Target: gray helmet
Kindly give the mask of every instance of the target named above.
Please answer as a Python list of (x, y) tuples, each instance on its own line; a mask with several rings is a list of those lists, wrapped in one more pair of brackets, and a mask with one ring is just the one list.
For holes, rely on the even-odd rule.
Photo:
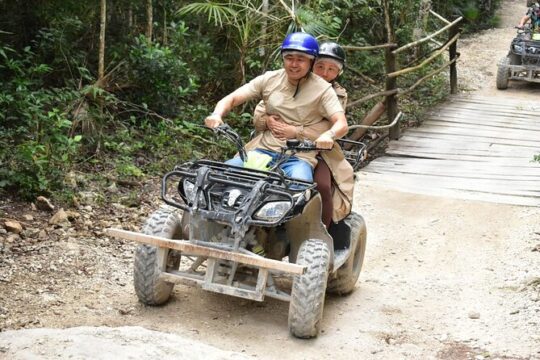
[(334, 42), (325, 42), (320, 45), (319, 49), (319, 53), (318, 57), (321, 58), (327, 57), (335, 59), (343, 65), (345, 65), (346, 59), (346, 55), (344, 49), (338, 44)]

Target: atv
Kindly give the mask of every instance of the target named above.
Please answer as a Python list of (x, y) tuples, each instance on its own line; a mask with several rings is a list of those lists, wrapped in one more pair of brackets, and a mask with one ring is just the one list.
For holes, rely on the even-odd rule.
[[(238, 167), (215, 161), (201, 160), (178, 165), (163, 177), (161, 195), (165, 204), (148, 218), (141, 233), (112, 229), (106, 230), (109, 235), (142, 243), (136, 250), (134, 262), (134, 287), (139, 300), (145, 305), (160, 305), (168, 301), (175, 284), (198, 284), (205, 290), (262, 302), (266, 296), (289, 302), (288, 326), (291, 334), (300, 338), (310, 338), (318, 336), (326, 293), (345, 295), (353, 291), (362, 267), (366, 246), (366, 228), (363, 218), (354, 212), (338, 223), (332, 224), (328, 231), (321, 221), (321, 198), (316, 189), (316, 184), (287, 177), (278, 167), (291, 156), (302, 151), (322, 151), (308, 141), (289, 140), (274, 165), (267, 170)], [(249, 157), (238, 134), (225, 124), (213, 130), (234, 142), (243, 160)], [(348, 154), (351, 161), (359, 161), (366, 146), (359, 146), (358, 155)]]
[(512, 41), (508, 54), (499, 61), (496, 82), (497, 89), (507, 89), (509, 80), (518, 80), (532, 82), (540, 82), (540, 34), (534, 33), (530, 25), (529, 23), (522, 28), (518, 28), (516, 37)]

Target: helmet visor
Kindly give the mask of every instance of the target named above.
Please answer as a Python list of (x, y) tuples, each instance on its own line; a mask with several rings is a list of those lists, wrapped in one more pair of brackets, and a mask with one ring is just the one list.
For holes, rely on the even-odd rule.
[(301, 51), (293, 50), (283, 50), (282, 53), (282, 57), (284, 57), (288, 55), (296, 55), (305, 57), (311, 60), (316, 58), (314, 56)]

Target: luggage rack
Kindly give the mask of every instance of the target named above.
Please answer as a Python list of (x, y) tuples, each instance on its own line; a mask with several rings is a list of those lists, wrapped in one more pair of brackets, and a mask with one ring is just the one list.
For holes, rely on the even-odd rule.
[(360, 167), (367, 154), (367, 144), (357, 141), (346, 139), (337, 139), (336, 141), (341, 147), (346, 159), (351, 165), (356, 172)]

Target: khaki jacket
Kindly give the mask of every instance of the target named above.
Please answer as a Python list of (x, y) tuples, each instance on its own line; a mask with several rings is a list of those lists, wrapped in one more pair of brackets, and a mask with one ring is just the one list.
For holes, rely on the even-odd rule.
[[(333, 210), (332, 221), (337, 222), (348, 216), (351, 211), (352, 207), (354, 184), (354, 172), (352, 167), (346, 159), (340, 146), (335, 142), (333, 149), (329, 151), (323, 151), (319, 154), (327, 164), (332, 174), (334, 187), (333, 188)], [(332, 124), (326, 120), (321, 122), (300, 127), (298, 133), (299, 140), (307, 139), (314, 141), (324, 132), (330, 129)], [(257, 132), (261, 132), (267, 130), (266, 123), (266, 108), (262, 100), (257, 106), (254, 113), (254, 124)], [(333, 87), (344, 109), (347, 101), (347, 93), (345, 89), (335, 82)], [(246, 145), (246, 150), (252, 150), (256, 148), (260, 141), (261, 133)]]
[[(327, 119), (337, 113), (344, 111), (340, 101), (331, 85), (323, 79), (312, 73), (300, 81), (299, 85), (293, 85), (289, 83), (285, 70), (270, 71), (254, 79), (239, 89), (247, 99), (262, 99), (266, 107), (264, 113), (272, 115), (279, 115), (284, 122), (290, 125), (302, 128), (320, 123), (328, 123)], [(256, 147), (278, 152), (285, 146), (285, 141), (275, 138), (271, 131), (263, 128), (261, 136), (256, 138)], [(313, 167), (317, 165), (316, 151), (298, 153), (297, 157), (307, 162)]]

